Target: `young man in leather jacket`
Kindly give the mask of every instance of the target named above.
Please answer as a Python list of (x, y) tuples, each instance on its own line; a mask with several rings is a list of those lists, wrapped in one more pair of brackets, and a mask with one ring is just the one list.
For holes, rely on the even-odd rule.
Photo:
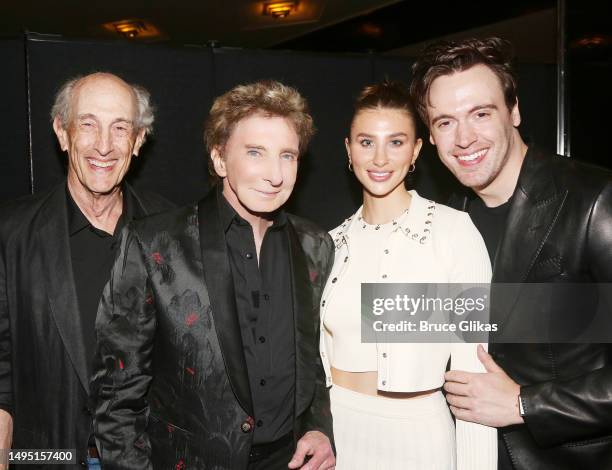
[[(436, 43), (428, 47), (414, 65), (411, 91), (442, 162), (472, 194), (454, 198), (451, 205), (468, 211), (485, 239), (493, 266), (493, 283), (584, 283), (585, 302), (577, 304), (573, 289), (555, 290), (558, 294), (543, 313), (553, 325), (580, 324), (592, 315), (588, 301), (592, 299), (599, 284), (612, 282), (612, 179), (609, 172), (570, 159), (544, 152), (524, 142), (517, 129), (521, 121), (509, 43), (497, 38)], [(612, 468), (612, 349), (609, 344), (542, 341), (528, 344), (504, 343), (490, 344), (489, 355), (481, 347), (478, 354), (488, 373), (473, 374), (462, 371), (448, 371), (446, 377), (447, 400), (455, 417), (497, 427), (499, 431), (499, 469), (552, 469)], [(534, 301), (517, 290), (496, 307), (493, 293), (491, 298), (493, 319), (508, 328), (520, 329), (521, 313), (534, 307)]]

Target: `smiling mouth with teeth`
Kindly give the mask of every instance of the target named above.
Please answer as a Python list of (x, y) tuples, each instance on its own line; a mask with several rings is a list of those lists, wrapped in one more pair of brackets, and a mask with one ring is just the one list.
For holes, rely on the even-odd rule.
[(392, 172), (393, 171), (379, 171), (367, 170), (368, 177), (369, 177), (371, 181), (383, 183), (382, 182), (388, 181), (391, 176)]
[(488, 149), (483, 149), (476, 152), (466, 155), (458, 155), (456, 158), (461, 162), (473, 162), (479, 159), (485, 155)]
[(93, 159), (88, 159), (88, 162), (92, 165), (101, 168), (107, 168), (112, 166), (115, 164), (115, 160), (106, 161), (102, 161)]

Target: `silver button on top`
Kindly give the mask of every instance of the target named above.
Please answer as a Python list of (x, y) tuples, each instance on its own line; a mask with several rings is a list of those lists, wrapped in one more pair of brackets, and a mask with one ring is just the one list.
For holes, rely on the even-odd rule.
[(245, 421), (245, 422), (242, 423), (241, 428), (242, 432), (247, 433), (251, 431), (252, 427), (250, 423)]

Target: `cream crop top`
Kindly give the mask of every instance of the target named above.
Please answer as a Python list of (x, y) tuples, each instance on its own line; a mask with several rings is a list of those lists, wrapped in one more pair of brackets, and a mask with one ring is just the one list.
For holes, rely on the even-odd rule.
[[(422, 198), (415, 191), (411, 191), (412, 199), (408, 215), (397, 220), (395, 225), (378, 227), (365, 224), (360, 220), (362, 208), (331, 232), (336, 247), (334, 265), (321, 299), (321, 327), (320, 350), (328, 387), (332, 385), (330, 365), (346, 371), (378, 371), (378, 390), (400, 392), (429, 390), (443, 386), (446, 366), (450, 356), (452, 369), (480, 372), (485, 370), (476, 355), (476, 344), (389, 343), (361, 344), (360, 323), (360, 282), (369, 281), (388, 282), (453, 283), (489, 283), (491, 278), (491, 267), (484, 241), (467, 214)], [(456, 419), (457, 470), (493, 470), (497, 468), (497, 429)]]
[[(450, 356), (452, 369), (480, 372), (484, 370), (476, 355), (476, 344), (414, 343), (383, 343), (361, 344), (360, 327), (360, 283), (366, 281), (374, 282), (421, 283), (489, 283), (491, 278), (491, 267), (484, 241), (467, 214), (422, 198), (415, 191), (411, 191), (412, 199), (408, 213), (389, 226), (372, 227), (361, 220), (362, 207), (339, 227), (330, 232), (335, 243), (335, 262), (321, 299), (321, 330), (320, 349), (328, 386), (331, 382), (330, 366), (349, 371), (374, 370), (378, 372), (378, 388), (383, 391), (406, 392), (429, 390), (443, 386), (444, 373)], [(375, 352), (376, 361), (371, 359)], [(348, 333), (341, 328), (348, 327)]]
[(378, 248), (388, 243), (388, 239), (395, 229), (403, 225), (407, 216), (407, 211), (397, 219), (386, 224), (375, 225), (367, 224), (358, 214), (356, 223), (351, 225), (348, 233), (351, 240), (351, 250), (360, 255), (352, 258), (351, 262), (347, 264), (342, 276), (337, 277), (333, 296), (330, 296), (326, 308), (327, 313), (324, 323), (324, 328), (333, 338), (330, 354), (333, 359), (332, 364), (335, 368), (346, 371), (355, 372), (377, 371), (377, 345), (373, 343), (361, 343), (360, 292), (361, 282), (379, 282), (380, 276), (381, 257), (390, 256)]

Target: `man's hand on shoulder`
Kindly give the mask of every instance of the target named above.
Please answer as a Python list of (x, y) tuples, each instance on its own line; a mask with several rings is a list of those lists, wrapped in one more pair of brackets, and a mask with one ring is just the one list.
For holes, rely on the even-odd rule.
[[(313, 470), (329, 470), (335, 468), (335, 458), (329, 438), (320, 431), (309, 431), (298, 441), (296, 450), (291, 461), (287, 464), (289, 469)], [(310, 460), (305, 464), (304, 463), (306, 456), (311, 456)]]

